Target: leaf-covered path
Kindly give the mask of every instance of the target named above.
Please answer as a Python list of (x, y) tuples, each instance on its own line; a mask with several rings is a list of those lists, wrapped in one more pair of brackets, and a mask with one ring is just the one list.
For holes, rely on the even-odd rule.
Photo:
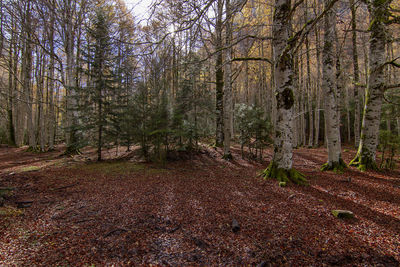
[[(242, 160), (237, 152), (234, 162), (221, 161), (219, 152), (208, 149), (188, 160), (172, 162), (162, 166), (128, 161), (116, 161), (96, 163), (73, 163), (69, 160), (60, 160), (57, 153), (37, 155), (14, 149), (0, 148), (1, 163), (0, 188), (13, 188), (12, 194), (5, 197), (5, 207), (0, 208), (0, 265), (106, 265), (133, 265), (146, 264), (169, 265), (236, 265), (268, 263), (275, 265), (329, 265), (369, 265), (398, 266), (400, 259), (400, 172), (379, 173), (373, 172), (360, 173), (353, 168), (342, 174), (322, 173), (318, 169), (326, 159), (326, 149), (300, 149), (295, 152), (295, 167), (305, 173), (310, 181), (310, 187), (298, 186), (279, 187), (276, 181), (264, 180), (257, 177), (258, 172), (267, 165)], [(343, 209), (353, 211), (356, 218), (344, 220), (332, 217), (332, 209)], [(9, 163), (18, 159), (25, 164), (40, 166), (39, 170), (25, 167), (18, 170), (19, 164)], [(33, 201), (30, 207), (17, 209), (17, 201)], [(233, 232), (231, 226), (233, 218), (240, 223), (240, 231)], [(347, 162), (356, 152), (344, 152)], [(270, 150), (265, 159), (270, 160)]]

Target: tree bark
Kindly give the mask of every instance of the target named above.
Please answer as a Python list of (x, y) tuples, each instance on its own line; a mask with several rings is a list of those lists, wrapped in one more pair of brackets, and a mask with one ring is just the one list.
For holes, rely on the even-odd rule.
[(264, 172), (265, 177), (275, 178), (282, 182), (286, 182), (290, 180), (297, 183), (306, 183), (304, 176), (292, 168), (293, 160), (293, 138), (294, 100), (294, 71), (292, 50), (285, 50), (291, 35), (291, 0), (276, 0), (273, 18), (273, 36), (272, 47), (273, 47), (275, 92), (277, 107), (277, 118), (275, 131), (274, 148), (274, 155), (272, 161), (269, 166)]
[(354, 103), (355, 107), (354, 114), (354, 140), (356, 148), (359, 144), (360, 134), (360, 113), (361, 115), (360, 100), (359, 88), (358, 84), (360, 81), (359, 67), (358, 60), (357, 37), (357, 33), (356, 8), (354, 0), (350, 0), (350, 4), (352, 17), (351, 16), (352, 38), (352, 43), (353, 65), (354, 87)]
[(388, 14), (387, 10), (392, 0), (372, 0), (369, 6), (370, 20), (371, 20), (369, 30), (371, 34), (369, 42), (369, 70), (370, 70), (366, 92), (365, 102), (360, 141), (358, 151), (355, 158), (351, 161), (350, 165), (358, 167), (360, 170), (377, 169), (376, 160), (376, 151), (378, 143), (379, 129), (381, 114), (383, 96), (383, 92), (385, 85), (384, 69), (387, 31), (386, 23)]
[[(323, 64), (323, 77), (322, 86), (324, 91), (325, 126), (328, 155), (328, 162), (322, 166), (322, 170), (328, 170), (341, 171), (345, 166), (345, 165), (341, 157), (341, 151), (340, 128), (338, 114), (338, 90), (336, 77), (335, 58), (336, 54), (335, 51), (335, 47), (336, 15), (333, 10), (329, 10), (326, 14), (324, 20), (324, 31)], [(325, 0), (325, 5), (328, 5), (329, 0)]]
[(315, 121), (315, 128), (314, 143), (314, 147), (318, 147), (319, 145), (320, 121), (320, 114), (321, 94), (321, 68), (320, 47), (319, 28), (320, 27), (316, 26), (315, 34), (316, 44), (316, 51), (317, 71), (316, 92), (316, 98)]
[(215, 31), (216, 31), (215, 43), (216, 57), (216, 64), (215, 68), (216, 78), (216, 147), (222, 147), (224, 140), (224, 134), (223, 117), (224, 111), (223, 102), (224, 94), (223, 90), (224, 84), (223, 77), (224, 79), (223, 66), (223, 59), (222, 50), (223, 46), (222, 35), (222, 28), (223, 24), (222, 20), (223, 10), (223, 0), (218, 0), (217, 5), (217, 15)]
[(226, 32), (226, 40), (225, 44), (227, 48), (226, 47), (225, 54), (226, 54), (225, 59), (226, 63), (225, 63), (224, 100), (224, 153), (223, 157), (226, 159), (231, 159), (232, 157), (230, 150), (232, 117), (232, 60), (232, 49), (231, 45), (232, 31), (232, 16), (231, 11), (230, 0), (225, 0), (226, 12), (226, 26), (225, 24)]
[(33, 105), (33, 100), (32, 75), (32, 45), (31, 34), (32, 30), (31, 25), (32, 24), (31, 17), (31, 4), (30, 0), (28, 0), (25, 10), (25, 19), (23, 23), (24, 31), (24, 54), (22, 70), (23, 72), (23, 83), (25, 98), (26, 117), (27, 121), (28, 144), (30, 149), (36, 150), (36, 134), (34, 122)]

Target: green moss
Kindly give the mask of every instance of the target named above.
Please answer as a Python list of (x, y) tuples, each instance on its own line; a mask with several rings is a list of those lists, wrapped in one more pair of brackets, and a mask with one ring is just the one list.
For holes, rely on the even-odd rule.
[(347, 167), (346, 163), (344, 162), (342, 158), (340, 158), (338, 162), (334, 162), (330, 164), (328, 163), (323, 164), (321, 168), (321, 171), (332, 171), (336, 173), (342, 173)]
[(268, 168), (263, 171), (261, 175), (266, 179), (269, 178), (276, 179), (280, 182), (288, 183), (291, 182), (302, 185), (307, 185), (308, 183), (307, 178), (306, 180), (305, 175), (294, 169), (293, 168), (288, 170), (280, 168), (278, 168), (276, 164), (272, 161), (268, 167)]
[(6, 206), (1, 208), (0, 209), (0, 217), (14, 217), (19, 216), (23, 214), (23, 211), (19, 209), (8, 206)]
[(279, 186), (282, 187), (286, 187), (287, 183), (285, 182), (279, 182)]
[(353, 218), (354, 216), (354, 214), (352, 212), (344, 210), (333, 210), (331, 211), (333, 215), (334, 216), (338, 218), (341, 218), (346, 219)]
[(28, 167), (24, 167), (17, 170), (16, 172), (20, 173), (25, 172), (37, 171), (41, 169), (41, 167), (39, 166), (26, 166)]
[(357, 153), (356, 157), (349, 163), (349, 166), (352, 166), (357, 168), (361, 171), (372, 170), (378, 171), (379, 170), (378, 166), (375, 161), (371, 158), (366, 156), (362, 156), (362, 154), (361, 153)]

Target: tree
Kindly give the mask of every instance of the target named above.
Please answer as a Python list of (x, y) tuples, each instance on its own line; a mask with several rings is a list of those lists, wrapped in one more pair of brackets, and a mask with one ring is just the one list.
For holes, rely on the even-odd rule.
[(224, 100), (224, 119), (223, 123), (224, 129), (224, 140), (223, 144), (224, 148), (224, 153), (223, 158), (227, 159), (231, 159), (232, 155), (230, 151), (231, 135), (231, 130), (232, 106), (232, 49), (231, 45), (232, 35), (232, 12), (231, 7), (230, 0), (225, 0), (226, 12), (226, 19), (225, 26), (226, 32), (225, 36), (226, 40), (225, 44), (226, 48), (225, 53), (225, 63)]
[(277, 104), (277, 119), (275, 131), (274, 148), (274, 155), (272, 161), (269, 166), (264, 172), (265, 177), (277, 178), (279, 181), (286, 182), (290, 180), (299, 183), (305, 183), (304, 176), (292, 168), (293, 131), (294, 107), (294, 77), (293, 54), (292, 49), (287, 49), (288, 46), (293, 45), (289, 43), (291, 35), (291, 25), (292, 13), (290, 0), (275, 0), (275, 9), (273, 19), (273, 39), (272, 43), (273, 47), (275, 92)]
[(383, 93), (385, 88), (385, 83), (384, 70), (386, 58), (386, 45), (388, 33), (386, 24), (389, 20), (389, 6), (393, 0), (372, 0), (367, 2), (370, 15), (370, 25), (368, 30), (370, 31), (369, 50), (369, 72), (364, 110), (359, 147), (356, 156), (349, 164), (362, 170), (377, 169), (376, 160), (376, 151), (378, 143), (380, 121), (383, 97)]
[[(323, 79), (322, 86), (324, 90), (324, 94), (325, 128), (328, 153), (328, 162), (322, 166), (322, 170), (328, 170), (341, 171), (346, 165), (341, 157), (340, 124), (338, 114), (338, 103), (339, 95), (336, 78), (336, 72), (334, 56), (335, 47), (336, 15), (333, 10), (329, 10), (326, 14), (324, 20), (324, 36), (323, 59)], [(325, 5), (329, 5), (329, 0), (325, 0)]]
[(84, 60), (88, 66), (86, 72), (88, 79), (86, 86), (80, 89), (80, 98), (74, 101), (79, 104), (79, 110), (83, 128), (85, 131), (93, 130), (93, 138), (96, 142), (97, 152), (97, 160), (102, 161), (102, 149), (105, 143), (104, 139), (105, 135), (110, 133), (110, 120), (115, 108), (111, 102), (116, 100), (116, 91), (121, 89), (115, 86), (115, 74), (112, 67), (114, 64), (113, 44), (111, 38), (112, 34), (112, 11), (110, 6), (102, 4), (96, 7), (95, 13), (93, 17), (93, 26), (88, 29), (88, 50)]

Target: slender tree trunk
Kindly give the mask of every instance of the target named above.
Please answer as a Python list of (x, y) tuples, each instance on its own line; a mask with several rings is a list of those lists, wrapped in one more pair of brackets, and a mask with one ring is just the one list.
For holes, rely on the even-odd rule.
[(383, 89), (385, 85), (384, 69), (387, 32), (387, 27), (385, 23), (387, 20), (387, 11), (391, 0), (373, 0), (369, 8), (371, 22), (369, 29), (371, 33), (369, 44), (369, 69), (370, 71), (366, 93), (363, 118), (359, 148), (356, 157), (351, 161), (350, 165), (358, 167), (360, 170), (373, 169), (377, 169), (376, 160), (376, 151), (378, 143), (379, 129), (383, 96)]
[[(322, 166), (322, 170), (341, 170), (346, 166), (341, 157), (341, 151), (340, 128), (338, 114), (338, 91), (335, 64), (335, 47), (336, 15), (334, 10), (329, 10), (326, 14), (324, 20), (324, 30), (325, 34), (324, 36), (323, 59), (323, 77), (322, 86), (324, 89), (324, 99), (325, 121), (326, 136), (328, 155), (328, 162)], [(325, 0), (325, 5), (328, 5), (329, 0)]]
[(31, 23), (31, 8), (30, 1), (28, 1), (25, 11), (24, 31), (24, 51), (23, 68), (22, 66), (23, 74), (23, 84), (25, 95), (26, 106), (27, 124), (28, 142), (30, 149), (35, 150), (37, 145), (36, 140), (36, 134), (34, 122), (33, 103), (32, 73), (32, 56)]
[(321, 93), (322, 95), (321, 88), (321, 66), (320, 47), (319, 28), (320, 27), (316, 26), (315, 34), (316, 44), (316, 51), (317, 71), (316, 92), (316, 98), (315, 121), (315, 129), (314, 142), (314, 146), (317, 147), (319, 146), (320, 118), (320, 113)]
[(13, 76), (13, 64), (17, 64), (17, 62), (13, 63), (13, 57), (14, 59), (13, 53), (17, 53), (18, 52), (13, 50), (15, 39), (15, 35), (14, 30), (11, 34), (11, 41), (9, 47), (9, 57), (8, 61), (9, 65), (8, 74), (8, 100), (7, 105), (8, 125), (8, 129), (9, 145), (14, 146), (16, 145), (16, 142), (14, 125), (13, 121), (14, 121), (13, 115), (14, 103), (13, 98), (14, 94), (13, 89), (14, 89), (13, 82), (14, 81)]
[(354, 102), (355, 106), (354, 117), (354, 139), (356, 148), (359, 144), (360, 134), (360, 120), (361, 122), (360, 116), (361, 112), (360, 103), (359, 88), (358, 84), (360, 81), (359, 67), (358, 60), (357, 37), (356, 7), (354, 1), (355, 0), (350, 0), (350, 4), (352, 17), (351, 16), (352, 38), (352, 43), (353, 65), (354, 87)]
[(232, 35), (232, 25), (231, 21), (232, 17), (230, 4), (230, 0), (225, 0), (226, 12), (226, 21), (225, 26), (226, 30), (226, 34), (225, 39), (226, 37), (225, 46), (227, 47), (225, 50), (225, 61), (226, 61), (225, 65), (224, 98), (224, 156), (222, 156), (226, 159), (231, 159), (232, 157), (230, 150), (231, 134), (232, 95), (232, 63), (231, 59), (232, 55), (231, 41)]
[(223, 147), (224, 138), (223, 115), (224, 114), (223, 110), (224, 110), (223, 104), (224, 94), (223, 90), (224, 84), (223, 77), (224, 79), (223, 66), (223, 59), (222, 50), (223, 46), (222, 37), (222, 28), (223, 24), (222, 20), (223, 10), (223, 0), (218, 0), (217, 5), (217, 14), (216, 29), (215, 27), (216, 33), (215, 47), (216, 53), (216, 113), (216, 147)]
[(55, 116), (54, 93), (54, 82), (55, 72), (54, 41), (55, 13), (51, 12), (49, 35), (49, 44), (50, 58), (48, 75), (47, 82), (47, 95), (49, 102), (47, 113), (48, 123), (47, 122), (48, 140), (48, 145), (49, 150), (53, 150), (55, 142), (54, 137), (55, 139), (55, 130), (56, 120)]
[[(310, 57), (310, 47), (308, 35), (305, 40), (306, 54), (306, 66), (307, 70), (306, 85), (307, 94), (308, 122), (309, 125), (308, 130), (309, 130), (308, 135), (309, 133), (308, 140), (308, 147), (312, 147), (313, 146), (314, 136), (313, 137), (314, 132), (313, 107), (313, 96), (311, 84), (311, 78)], [(305, 2), (304, 15), (305, 23), (307, 23), (308, 19), (308, 1), (306, 0)]]
[(79, 151), (77, 132), (77, 116), (78, 118), (77, 109), (77, 95), (75, 85), (75, 74), (74, 76), (75, 68), (74, 64), (75, 62), (74, 55), (75, 43), (74, 20), (74, 16), (76, 4), (69, 0), (64, 1), (64, 7), (65, 7), (63, 20), (64, 36), (64, 47), (66, 55), (66, 77), (65, 82), (67, 101), (67, 130), (66, 141), (67, 145), (66, 152), (68, 154), (73, 154)]

